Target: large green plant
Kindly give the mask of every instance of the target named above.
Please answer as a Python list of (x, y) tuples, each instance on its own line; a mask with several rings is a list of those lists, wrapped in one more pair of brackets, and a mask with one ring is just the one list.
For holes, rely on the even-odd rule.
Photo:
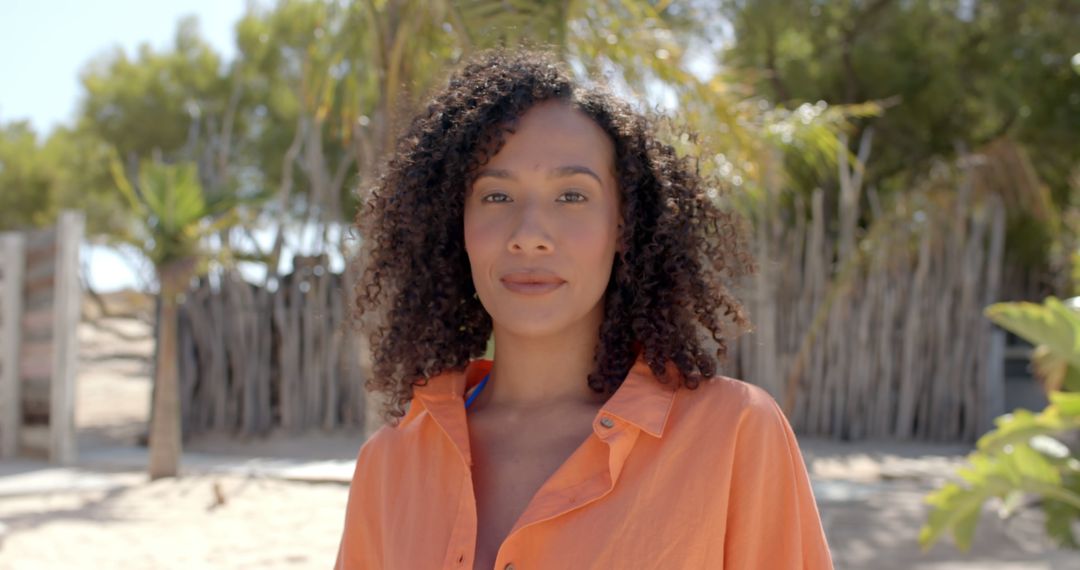
[(1036, 345), (1034, 361), (1048, 391), (1049, 405), (1039, 413), (1021, 409), (995, 419), (996, 428), (979, 439), (976, 450), (968, 456), (969, 465), (957, 471), (963, 482), (950, 482), (927, 496), (926, 501), (932, 508), (918, 540), (924, 549), (929, 548), (946, 532), (951, 532), (958, 547), (966, 551), (970, 546), (984, 503), (994, 496), (1002, 501), (1001, 516), (1009, 516), (1033, 497), (1046, 515), (1045, 528), (1051, 538), (1063, 547), (1080, 548), (1072, 529), (1073, 522), (1080, 521), (1080, 398), (1077, 372), (1080, 368), (1080, 315), (1052, 296), (1041, 305), (1032, 303), (1001, 303), (990, 306), (985, 312), (993, 321)]
[(138, 184), (132, 184), (118, 161), (113, 160), (113, 172), (117, 188), (126, 199), (135, 215), (128, 237), (154, 266), (158, 281), (161, 310), (158, 318), (157, 361), (153, 396), (149, 444), (149, 475), (151, 479), (177, 476), (181, 449), (181, 416), (177, 364), (177, 338), (178, 298), (186, 289), (191, 278), (209, 254), (203, 248), (205, 241), (220, 230), (237, 223), (233, 200), (207, 200), (194, 164), (168, 165), (156, 161), (143, 163), (139, 171)]

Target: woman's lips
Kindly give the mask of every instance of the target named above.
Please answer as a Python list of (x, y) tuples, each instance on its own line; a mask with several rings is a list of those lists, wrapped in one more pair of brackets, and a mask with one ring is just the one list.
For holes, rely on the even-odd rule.
[(548, 293), (562, 286), (566, 282), (543, 282), (529, 283), (505, 280), (501, 280), (504, 286), (511, 291), (522, 294), (531, 295), (539, 295)]

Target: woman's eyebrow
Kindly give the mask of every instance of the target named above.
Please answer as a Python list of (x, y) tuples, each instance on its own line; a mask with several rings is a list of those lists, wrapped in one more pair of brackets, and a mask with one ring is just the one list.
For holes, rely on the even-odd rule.
[(490, 177), (500, 179), (516, 180), (516, 178), (510, 171), (502, 169), (485, 168), (476, 173), (475, 180), (485, 177)]
[[(582, 165), (566, 165), (554, 168), (548, 173), (548, 178), (562, 178), (581, 174), (589, 176), (595, 179), (598, 183), (603, 184), (601, 178), (591, 169)], [(517, 180), (516, 176), (508, 170), (492, 168), (484, 168), (477, 173), (475, 180), (485, 177), (490, 177), (498, 179), (513, 180)]]
[(601, 178), (591, 169), (582, 165), (567, 165), (555, 168), (549, 173), (549, 178), (554, 178), (567, 177), (579, 174), (583, 174), (592, 177), (599, 183), (603, 185)]

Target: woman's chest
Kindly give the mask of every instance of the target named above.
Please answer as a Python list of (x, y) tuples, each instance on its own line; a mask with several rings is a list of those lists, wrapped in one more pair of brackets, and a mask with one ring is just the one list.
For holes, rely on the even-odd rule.
[[(628, 429), (605, 439), (606, 431), (592, 432), (592, 416), (574, 433), (563, 433), (548, 424), (527, 430), (511, 424), (488, 433), (469, 423), (469, 449), (463, 458), (449, 445), (436, 440), (425, 451), (395, 467), (394, 473), (421, 473), (395, 489), (386, 500), (383, 521), (372, 526), (382, 530), (383, 568), (503, 569), (511, 563), (518, 568), (713, 567), (705, 564), (720, 552), (717, 538), (724, 536), (726, 492), (725, 467), (730, 462), (716, 456), (703, 462), (705, 452), (689, 453), (679, 440), (665, 447), (659, 439)], [(445, 454), (446, 461), (431, 461), (435, 453)]]
[(492, 432), (471, 429), (470, 439), (473, 462), (472, 477), (477, 516), (477, 535), (474, 567), (490, 570), (494, 564), (499, 548), (541, 487), (582, 444), (589, 433), (589, 423), (586, 419), (585, 429), (571, 430), (548, 427), (517, 433), (512, 431)]

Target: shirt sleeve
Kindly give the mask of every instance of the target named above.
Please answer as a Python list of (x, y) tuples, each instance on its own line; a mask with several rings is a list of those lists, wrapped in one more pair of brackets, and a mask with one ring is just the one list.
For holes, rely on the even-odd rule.
[(350, 485), (343, 530), (334, 568), (338, 570), (365, 570), (381, 568), (381, 526), (377, 509), (379, 493), (379, 482), (377, 470), (373, 464), (376, 459), (375, 447), (378, 431), (362, 445), (359, 451), (353, 477)]
[(738, 424), (724, 545), (724, 568), (731, 570), (773, 569), (778, 570), (832, 570), (832, 561), (805, 465), (792, 428), (774, 399), (764, 390), (753, 387)]

